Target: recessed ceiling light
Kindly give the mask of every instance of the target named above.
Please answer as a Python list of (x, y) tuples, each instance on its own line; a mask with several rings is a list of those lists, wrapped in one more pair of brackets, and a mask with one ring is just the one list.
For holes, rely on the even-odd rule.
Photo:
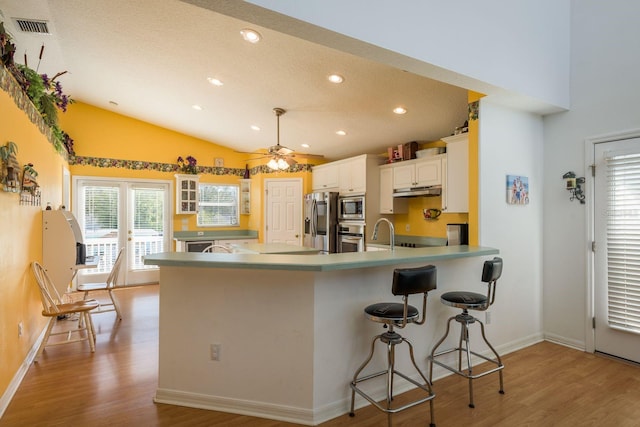
[(256, 43), (260, 41), (261, 39), (261, 35), (257, 31), (250, 29), (246, 28), (248, 29), (242, 29), (240, 32), (244, 40), (249, 42), (252, 43)]
[(330, 82), (338, 84), (343, 82), (344, 80), (343, 76), (337, 74), (333, 74), (328, 76), (328, 79)]
[(259, 131), (262, 129), (259, 126), (255, 125), (251, 125), (250, 128), (255, 131)]
[(337, 132), (336, 130), (336, 134), (341, 136), (345, 136), (347, 134), (346, 131), (342, 130), (338, 130)]
[(401, 106), (394, 108), (393, 111), (396, 114), (401, 115), (406, 113), (408, 111), (403, 107), (399, 107)]
[(300, 145), (303, 147), (304, 148), (309, 148), (309, 144), (304, 143)]
[(199, 105), (192, 105), (192, 108), (195, 110), (200, 111), (204, 109)]
[(223, 86), (224, 83), (218, 79), (216, 78), (208, 77), (207, 80), (212, 84), (216, 86)]

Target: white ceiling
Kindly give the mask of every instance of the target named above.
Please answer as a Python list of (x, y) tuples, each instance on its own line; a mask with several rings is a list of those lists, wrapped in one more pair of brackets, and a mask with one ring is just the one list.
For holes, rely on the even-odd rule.
[[(16, 62), (22, 63), (26, 53), (29, 66), (51, 76), (61, 71), (68, 71), (60, 80), (65, 92), (76, 100), (241, 151), (253, 151), (276, 144), (276, 117), (271, 110), (280, 106), (288, 112), (280, 119), (280, 143), (300, 153), (321, 154), (333, 160), (363, 153), (382, 153), (389, 146), (412, 141), (432, 141), (451, 134), (467, 118), (467, 91), (258, 26), (177, 0), (0, 0), (0, 17), (17, 45)], [(51, 35), (36, 35), (22, 32), (14, 25), (13, 18), (46, 20)], [(249, 27), (258, 30), (264, 38), (259, 44), (246, 43), (240, 36), (240, 30)], [(333, 73), (344, 75), (346, 81), (340, 85), (329, 83), (326, 76)], [(225, 86), (215, 87), (207, 81), (207, 76), (223, 80)], [(408, 109), (408, 113), (400, 116), (391, 112), (399, 104)], [(41, 62), (37, 58), (44, 43), (45, 48)], [(348, 133), (339, 137), (335, 132), (341, 129)], [(202, 111), (193, 110), (194, 103), (203, 107)], [(259, 132), (250, 129), (250, 125), (260, 126)]]

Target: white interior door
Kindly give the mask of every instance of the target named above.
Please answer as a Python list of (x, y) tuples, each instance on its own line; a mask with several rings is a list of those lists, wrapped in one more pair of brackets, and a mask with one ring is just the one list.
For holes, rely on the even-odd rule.
[(166, 251), (170, 246), (170, 186), (168, 182), (148, 181), (129, 181), (105, 179), (85, 179), (77, 178), (75, 182), (75, 196), (74, 211), (83, 233), (87, 255), (98, 255), (99, 263), (97, 269), (80, 269), (77, 277), (78, 283), (103, 281), (111, 270), (119, 249), (125, 247), (126, 255), (119, 285), (135, 285), (158, 282), (159, 274), (157, 266), (147, 266), (143, 264), (144, 255)]
[(265, 180), (265, 243), (284, 243), (296, 245), (302, 245), (302, 180), (298, 178), (296, 179), (269, 179)]
[(626, 140), (594, 144), (594, 155), (596, 167), (594, 203), (594, 231), (596, 246), (594, 257), (594, 270), (595, 350), (640, 363), (640, 138)]

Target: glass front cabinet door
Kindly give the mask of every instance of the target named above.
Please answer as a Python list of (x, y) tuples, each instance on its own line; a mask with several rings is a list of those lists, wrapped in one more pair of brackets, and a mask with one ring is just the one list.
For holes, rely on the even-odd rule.
[(176, 175), (176, 214), (196, 214), (198, 210), (198, 195), (199, 191), (198, 187), (199, 179), (199, 175), (180, 174)]
[(251, 208), (250, 210), (251, 204), (251, 183), (250, 179), (240, 179), (240, 214), (250, 214)]

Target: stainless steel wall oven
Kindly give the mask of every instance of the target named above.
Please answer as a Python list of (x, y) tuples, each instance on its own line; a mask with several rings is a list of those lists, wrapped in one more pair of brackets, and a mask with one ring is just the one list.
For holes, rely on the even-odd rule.
[(360, 252), (365, 252), (365, 226), (364, 222), (339, 222), (337, 229), (337, 253)]

